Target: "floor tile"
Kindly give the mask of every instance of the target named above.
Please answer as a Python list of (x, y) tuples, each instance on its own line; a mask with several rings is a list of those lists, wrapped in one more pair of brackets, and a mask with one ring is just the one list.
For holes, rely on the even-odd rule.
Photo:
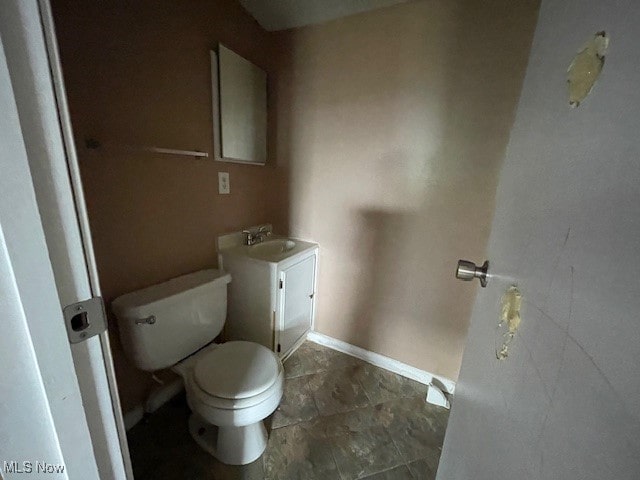
[(317, 407), (321, 415), (329, 415), (352, 410), (371, 404), (363, 388), (358, 382), (354, 382), (349, 376), (349, 369), (339, 369), (320, 373), (309, 376), (309, 387), (315, 401)]
[(325, 347), (321, 347), (320, 353), (317, 358), (317, 361), (322, 371), (327, 371), (367, 364), (366, 362), (346, 354)]
[(380, 412), (381, 406), (365, 406), (350, 411), (327, 416), (321, 416), (315, 419), (313, 422), (319, 432), (328, 437), (335, 437), (343, 435), (363, 432), (375, 427), (384, 426)]
[(271, 428), (275, 429), (313, 419), (319, 415), (314, 399), (309, 388), (307, 376), (286, 379), (284, 390), (284, 394), (280, 404), (273, 416), (271, 423)]
[(353, 379), (357, 380), (363, 387), (372, 404), (377, 404), (398, 398), (420, 396), (425, 399), (427, 391), (427, 386), (420, 383), (366, 363), (364, 363), (355, 367), (351, 374)]
[(415, 398), (399, 399), (380, 405), (378, 415), (383, 425), (387, 427), (398, 449), (406, 462), (412, 462), (432, 454), (437, 451), (438, 456), (443, 443), (449, 410), (426, 403), (423, 398)]
[(300, 346), (284, 363), (285, 373), (285, 378), (293, 378), (306, 375), (324, 372), (331, 370), (358, 365), (361, 361), (350, 356), (308, 341)]
[(195, 444), (188, 432), (187, 423), (189, 412), (184, 394), (177, 396), (127, 433), (136, 480), (189, 480), (340, 479), (406, 479), (409, 472), (416, 478), (434, 479), (448, 417), (448, 410), (426, 404), (424, 386), (322, 346), (306, 342), (284, 363), (287, 376), (283, 400), (278, 410), (265, 421), (270, 437), (265, 454), (252, 464), (244, 466), (230, 466), (222, 464)]
[(435, 480), (437, 469), (440, 451), (436, 450), (431, 457), (424, 459), (417, 460), (408, 464), (409, 469), (416, 480)]
[(285, 378), (288, 379), (310, 374), (313, 373), (317, 373), (319, 370), (314, 360), (306, 350), (305, 345), (307, 344), (303, 344), (285, 360), (284, 364)]
[(351, 432), (334, 437), (330, 437), (330, 446), (342, 480), (357, 479), (401, 465), (403, 461), (388, 432), (382, 427), (377, 426), (360, 432)]
[(268, 446), (263, 458), (266, 479), (273, 480), (312, 479), (335, 479), (339, 478), (338, 470), (332, 454), (331, 447), (326, 438), (314, 429), (313, 425), (308, 423), (301, 423), (271, 431)]
[(411, 480), (414, 478), (411, 473), (407, 466), (402, 465), (392, 469), (369, 476), (366, 477), (362, 480)]

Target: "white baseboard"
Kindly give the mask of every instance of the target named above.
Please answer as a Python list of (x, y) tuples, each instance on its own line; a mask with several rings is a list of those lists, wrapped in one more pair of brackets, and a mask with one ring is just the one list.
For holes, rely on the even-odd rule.
[(145, 413), (151, 413), (155, 411), (184, 389), (182, 378), (179, 377), (172, 381), (155, 389), (149, 396), (146, 401), (144, 406), (141, 404), (137, 405), (131, 410), (127, 412), (123, 415), (126, 430), (129, 430), (144, 418)]
[(384, 369), (427, 385), (435, 384), (449, 394), (453, 394), (455, 389), (455, 382), (451, 380), (411, 366), (399, 361), (374, 352), (369, 351), (351, 344), (342, 341), (314, 331), (310, 331), (307, 336), (307, 339), (313, 342), (333, 349), (360, 359)]
[(448, 397), (448, 394), (443, 391), (444, 389), (440, 386), (433, 382), (433, 384), (428, 385), (428, 388), (426, 397), (426, 401), (431, 404), (443, 407), (449, 409), (450, 407), (450, 401)]

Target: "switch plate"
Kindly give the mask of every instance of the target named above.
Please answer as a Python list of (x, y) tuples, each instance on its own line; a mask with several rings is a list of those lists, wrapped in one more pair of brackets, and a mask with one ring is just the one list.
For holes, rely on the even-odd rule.
[(230, 192), (230, 186), (229, 173), (227, 172), (218, 172), (219, 194), (229, 194)]

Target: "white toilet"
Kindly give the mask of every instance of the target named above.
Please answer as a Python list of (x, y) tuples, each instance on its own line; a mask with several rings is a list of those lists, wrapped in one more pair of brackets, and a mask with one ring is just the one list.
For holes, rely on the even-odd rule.
[(118, 319), (121, 339), (126, 353), (138, 368), (149, 371), (171, 368), (184, 379), (189, 406), (193, 412), (189, 420), (189, 430), (197, 443), (223, 463), (234, 465), (247, 464), (259, 458), (267, 444), (267, 433), (262, 421), (274, 411), (282, 398), (284, 377), (282, 364), (276, 354), (264, 346), (252, 342), (236, 341), (219, 344), (212, 343), (224, 326), (227, 310), (227, 285), (231, 280), (230, 274), (212, 269), (193, 273), (119, 297), (112, 302), (112, 308)]

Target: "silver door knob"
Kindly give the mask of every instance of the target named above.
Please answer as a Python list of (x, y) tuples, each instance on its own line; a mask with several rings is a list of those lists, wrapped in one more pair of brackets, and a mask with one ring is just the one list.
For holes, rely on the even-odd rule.
[(470, 281), (474, 278), (479, 278), (482, 287), (486, 287), (488, 282), (487, 273), (488, 275), (489, 262), (485, 261), (481, 267), (477, 267), (475, 263), (465, 260), (459, 260), (457, 265), (456, 278), (465, 281)]

